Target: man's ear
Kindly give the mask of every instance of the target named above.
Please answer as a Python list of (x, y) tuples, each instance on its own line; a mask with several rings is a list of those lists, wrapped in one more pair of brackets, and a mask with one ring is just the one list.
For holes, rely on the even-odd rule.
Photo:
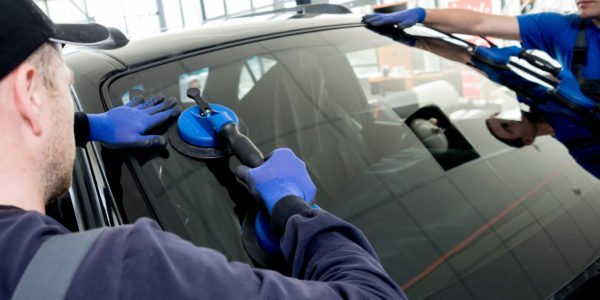
[(14, 104), (19, 117), (29, 126), (35, 135), (41, 135), (42, 131), (41, 104), (39, 92), (40, 90), (38, 85), (43, 84), (36, 79), (37, 69), (29, 63), (23, 63), (10, 74), (13, 76), (12, 86), (14, 97)]

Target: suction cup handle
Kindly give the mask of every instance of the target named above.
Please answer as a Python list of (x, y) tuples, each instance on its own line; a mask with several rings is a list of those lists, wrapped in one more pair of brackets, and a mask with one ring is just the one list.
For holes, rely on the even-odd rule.
[(222, 137), (226, 140), (232, 149), (233, 152), (243, 165), (253, 168), (260, 166), (264, 161), (264, 157), (261, 152), (248, 137), (242, 134), (235, 123), (228, 123), (222, 127), (220, 133)]
[(529, 53), (524, 50), (522, 50), (519, 54), (518, 58), (521, 58), (525, 60), (532, 65), (537, 67), (551, 74), (557, 78), (562, 68), (558, 68), (554, 66), (549, 62), (541, 58)]
[(193, 99), (197, 104), (199, 108), (199, 112), (203, 117), (212, 114), (212, 110), (208, 103), (202, 98), (200, 89), (196, 88), (188, 88), (187, 93), (188, 97)]

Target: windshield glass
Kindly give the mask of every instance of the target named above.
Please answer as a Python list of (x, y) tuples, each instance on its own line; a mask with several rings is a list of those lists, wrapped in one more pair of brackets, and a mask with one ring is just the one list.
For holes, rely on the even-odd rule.
[[(490, 81), (471, 68), (426, 51), (409, 47), (361, 27), (356, 27), (274, 38), (180, 59), (125, 75), (111, 84), (108, 95), (115, 105), (122, 105), (135, 94), (177, 96), (185, 108), (195, 104), (184, 95), (187, 87), (199, 87), (206, 100), (232, 108), (241, 120), (242, 128), (265, 155), (277, 147), (289, 147), (305, 161), (318, 191), (316, 202), (323, 208), (359, 227), (373, 244), (385, 268), (411, 298), (470, 298), (487, 299), (491, 294), (504, 298), (544, 298), (554, 293), (597, 258), (600, 245), (600, 189), (597, 179), (578, 164), (563, 145), (550, 135), (538, 136), (529, 147), (513, 148), (491, 135), (485, 120), (495, 115), (514, 122), (520, 119), (522, 107), (511, 90)], [(233, 260), (248, 261), (240, 240), (240, 208), (254, 202), (230, 171), (236, 163), (234, 158), (203, 161), (183, 156), (169, 145), (166, 156), (136, 157), (137, 174), (161, 224), (199, 245), (217, 249)], [(514, 131), (514, 123), (497, 121), (493, 126)], [(122, 214), (128, 214), (128, 203), (123, 203)]]

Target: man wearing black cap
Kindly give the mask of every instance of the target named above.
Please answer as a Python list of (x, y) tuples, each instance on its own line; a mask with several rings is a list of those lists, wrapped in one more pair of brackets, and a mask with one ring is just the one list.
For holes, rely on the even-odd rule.
[[(307, 205), (317, 193), (303, 162), (289, 150), (279, 149), (259, 168), (240, 170), (240, 175), (264, 201), (276, 232), (284, 232), (279, 244), (294, 279), (272, 271), (256, 269), (244, 264), (227, 261), (223, 255), (209, 249), (199, 248), (172, 234), (162, 231), (154, 221), (142, 218), (132, 225), (88, 232), (98, 234), (91, 240), (90, 235), (71, 234), (54, 220), (44, 215), (45, 204), (67, 190), (70, 185), (74, 157), (73, 108), (69, 90), (73, 77), (60, 56), (58, 43), (97, 43), (106, 38), (105, 30), (97, 25), (73, 25), (66, 27), (55, 25), (29, 0), (0, 0), (0, 129), (0, 252), (2, 256), (2, 271), (0, 275), (0, 299), (189, 299), (193, 298), (224, 299), (337, 299), (405, 299), (404, 294), (384, 271), (371, 246), (359, 230), (322, 210)], [(132, 103), (124, 108), (146, 110), (151, 123), (162, 117), (156, 101), (144, 104)], [(37, 255), (47, 248), (60, 249), (61, 241), (72, 240), (74, 236), (77, 245), (43, 256)], [(99, 127), (112, 127), (106, 120), (116, 116), (102, 116)], [(96, 121), (93, 116), (90, 120), (90, 136), (94, 135)], [(82, 253), (83, 245), (90, 246)]]
[[(110, 148), (155, 147), (165, 147), (166, 139), (161, 136), (146, 136), (145, 132), (179, 113), (175, 99), (166, 99), (161, 95), (150, 98), (146, 102), (142, 97), (137, 97), (123, 107), (101, 114), (93, 114), (75, 113), (75, 128), (77, 146), (83, 146), (89, 141), (98, 141)], [(100, 44), (109, 38), (109, 32), (105, 27), (97, 24), (63, 24), (54, 27), (50, 26), (51, 20), (37, 8), (30, 9), (20, 8), (8, 1), (2, 1), (2, 11), (11, 13), (3, 16), (6, 26), (0, 30), (0, 41), (3, 53), (0, 57), (0, 78), (5, 76), (31, 54), (44, 40), (58, 47), (63, 44), (86, 45), (90, 46)], [(43, 66), (50, 55), (42, 50), (38, 63)], [(42, 73), (47, 82), (54, 75)]]

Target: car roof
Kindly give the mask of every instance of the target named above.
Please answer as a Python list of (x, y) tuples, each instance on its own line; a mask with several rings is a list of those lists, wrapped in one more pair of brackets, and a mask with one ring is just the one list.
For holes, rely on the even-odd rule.
[(242, 44), (250, 40), (255, 40), (264, 37), (282, 34), (299, 33), (305, 31), (311, 31), (337, 27), (360, 26), (360, 15), (351, 14), (341, 15), (320, 15), (297, 17), (298, 14), (289, 14), (264, 15), (209, 22), (200, 26), (183, 30), (167, 32), (154, 36), (130, 41), (127, 45), (121, 48), (110, 50), (94, 50), (105, 54), (117, 60), (126, 66), (131, 67), (138, 65), (204, 49), (222, 46), (234, 43)]

